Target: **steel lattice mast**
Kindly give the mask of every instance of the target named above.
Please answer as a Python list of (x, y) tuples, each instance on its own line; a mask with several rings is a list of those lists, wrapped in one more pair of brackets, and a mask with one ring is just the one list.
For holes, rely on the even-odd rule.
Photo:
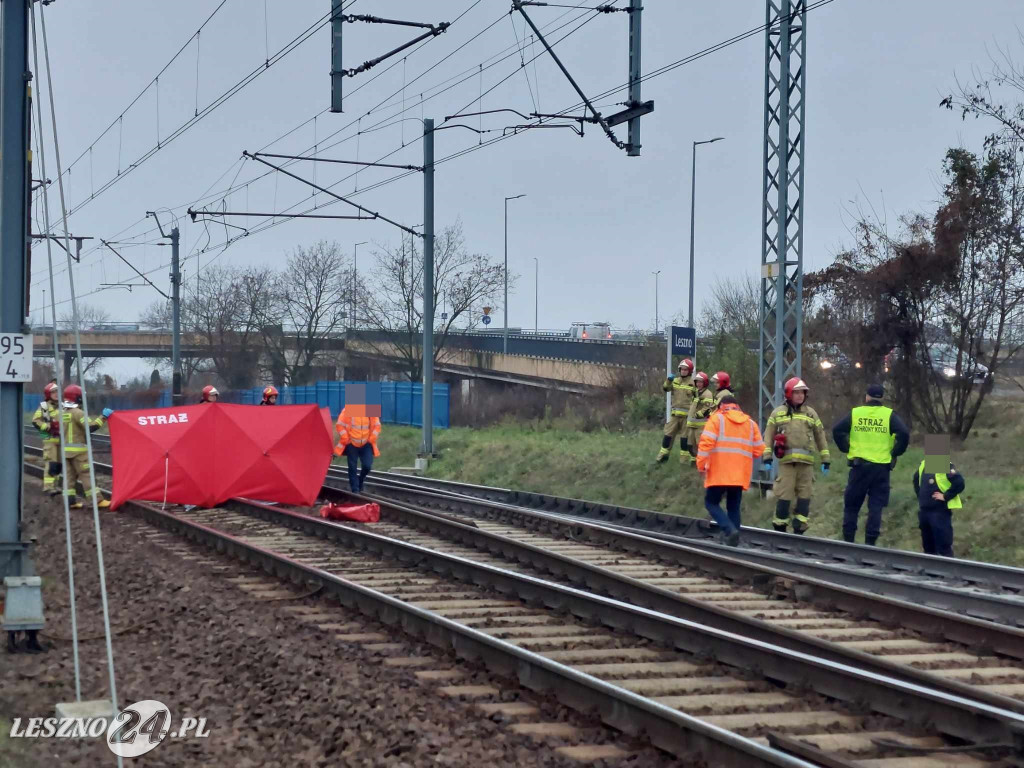
[(784, 381), (801, 371), (803, 211), (805, 111), (806, 0), (767, 0), (764, 135), (763, 229), (761, 278), (760, 335), (759, 421), (762, 426), (781, 396)]

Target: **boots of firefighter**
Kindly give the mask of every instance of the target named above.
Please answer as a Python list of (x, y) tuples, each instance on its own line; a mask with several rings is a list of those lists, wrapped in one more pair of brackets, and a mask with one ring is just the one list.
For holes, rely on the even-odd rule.
[(789, 521), (790, 508), (791, 502), (787, 500), (777, 500), (775, 516), (772, 521), (774, 530), (780, 532), (786, 532)]
[(666, 462), (669, 457), (672, 438), (669, 436), (664, 436), (662, 442), (662, 446), (657, 456), (656, 461), (658, 463)]
[(110, 507), (110, 503), (107, 499), (100, 498), (97, 505), (99, 509), (106, 509)]
[(798, 499), (792, 525), (794, 534), (803, 535), (809, 527), (810, 499)]
[(693, 459), (689, 451), (688, 441), (684, 438), (680, 438), (680, 450), (679, 459), (682, 467), (687, 467), (692, 463)]

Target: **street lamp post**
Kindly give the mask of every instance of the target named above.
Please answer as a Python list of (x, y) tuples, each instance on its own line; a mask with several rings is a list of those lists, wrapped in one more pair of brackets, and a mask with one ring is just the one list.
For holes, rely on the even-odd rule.
[(353, 330), (355, 328), (356, 312), (356, 294), (358, 285), (357, 278), (357, 254), (359, 245), (367, 244), (368, 240), (354, 244), (354, 251), (353, 258), (354, 262), (350, 305), (351, 309), (350, 326)]
[(504, 308), (504, 322), (503, 345), (503, 353), (508, 354), (508, 209), (507, 205), (508, 201), (525, 197), (525, 194), (518, 195), (504, 198)]
[(710, 140), (698, 141), (693, 141), (691, 185), (691, 216), (690, 239), (689, 278), (688, 313), (688, 327), (694, 327), (694, 223), (695, 209), (695, 176), (696, 146), (703, 144), (708, 144), (723, 140), (724, 137), (717, 137)]
[(656, 307), (655, 326), (654, 330), (656, 335), (660, 329), (659, 322), (660, 317), (659, 312), (658, 297), (658, 277), (660, 274), (661, 270), (652, 271), (652, 273), (655, 277), (655, 293)]
[(538, 316), (539, 316), (538, 310), (539, 304), (539, 264), (538, 257), (533, 257), (535, 264), (535, 337), (539, 332)]

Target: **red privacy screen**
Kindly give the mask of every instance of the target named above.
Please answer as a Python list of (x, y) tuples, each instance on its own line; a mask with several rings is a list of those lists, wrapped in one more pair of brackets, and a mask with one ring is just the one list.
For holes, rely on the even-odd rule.
[(307, 506), (314, 504), (331, 460), (333, 443), (332, 425), (328, 409), (310, 405), (266, 407), (211, 403), (170, 408), (116, 412), (109, 420), (112, 450), (113, 476), (112, 509), (129, 499), (133, 499), (211, 507), (235, 496)]

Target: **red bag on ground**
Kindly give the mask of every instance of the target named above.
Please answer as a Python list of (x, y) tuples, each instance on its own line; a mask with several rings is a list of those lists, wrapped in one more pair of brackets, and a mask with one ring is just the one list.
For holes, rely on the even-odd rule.
[(374, 523), (380, 521), (380, 508), (378, 504), (372, 502), (364, 504), (352, 505), (331, 504), (323, 505), (320, 509), (320, 516), (325, 519), (355, 521), (353, 522)]

